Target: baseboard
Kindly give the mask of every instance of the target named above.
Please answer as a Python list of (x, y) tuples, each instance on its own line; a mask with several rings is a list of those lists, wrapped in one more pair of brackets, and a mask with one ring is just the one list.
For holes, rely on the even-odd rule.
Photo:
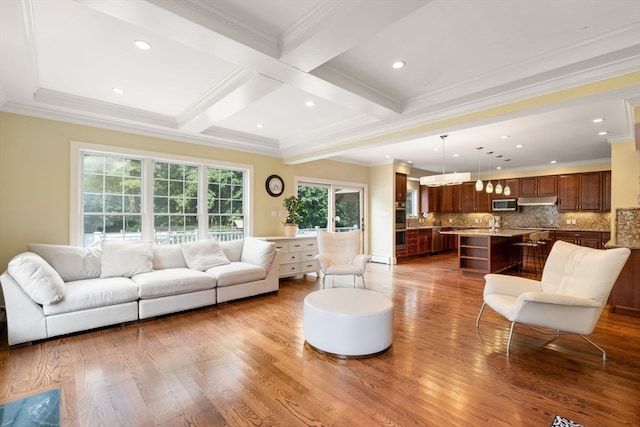
[(377, 263), (388, 264), (392, 264), (391, 258), (387, 256), (376, 255), (372, 255), (371, 258), (371, 262)]

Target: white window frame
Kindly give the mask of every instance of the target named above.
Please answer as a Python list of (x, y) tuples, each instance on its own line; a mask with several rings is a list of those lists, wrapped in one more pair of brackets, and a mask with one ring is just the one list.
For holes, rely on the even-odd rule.
[[(207, 186), (207, 173), (205, 168), (226, 168), (243, 170), (246, 174), (243, 191), (245, 195), (244, 206), (244, 236), (252, 236), (254, 224), (253, 205), (253, 183), (254, 169), (253, 165), (192, 157), (113, 146), (100, 145), (77, 141), (70, 141), (70, 188), (69, 241), (72, 246), (83, 246), (83, 239), (82, 226), (83, 222), (82, 211), (82, 152), (88, 152), (111, 156), (128, 156), (141, 159), (143, 163), (142, 177), (143, 181), (142, 202), (142, 238), (153, 242), (153, 208), (153, 173), (153, 161), (192, 164), (202, 166), (200, 176)], [(198, 233), (199, 239), (206, 239), (208, 235), (207, 208), (202, 208), (207, 206), (206, 200), (199, 200), (198, 207), (199, 222)]]

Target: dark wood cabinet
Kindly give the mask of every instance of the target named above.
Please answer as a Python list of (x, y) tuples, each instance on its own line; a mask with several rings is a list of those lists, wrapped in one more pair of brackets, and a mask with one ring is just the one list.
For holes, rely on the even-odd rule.
[(441, 206), (441, 193), (442, 187), (436, 187), (420, 186), (420, 198), (421, 212), (427, 212), (429, 213), (440, 212)]
[(520, 196), (552, 196), (558, 194), (558, 179), (557, 175), (551, 175), (547, 176), (543, 176), (520, 178)]
[(632, 249), (631, 254), (619, 276), (612, 290), (609, 301), (611, 311), (619, 314), (637, 317), (640, 317), (640, 288), (638, 280), (640, 276), (640, 249)]
[(602, 210), (606, 212), (611, 212), (611, 171), (602, 171)]
[(441, 187), (441, 204), (439, 212), (446, 213), (455, 213), (462, 212), (461, 207), (461, 192), (460, 185), (453, 185), (451, 186), (445, 186)]
[(407, 175), (400, 173), (396, 173), (395, 178), (395, 202), (402, 202), (406, 203), (407, 187)]
[(406, 256), (410, 257), (415, 256), (421, 256), (425, 255), (431, 251), (432, 229), (409, 229), (406, 234)]
[(603, 249), (606, 242), (607, 241), (603, 241), (603, 237), (601, 232), (573, 231), (556, 231), (556, 240), (561, 240), (578, 245), (598, 249)]
[(484, 191), (477, 191), (475, 188), (475, 182), (466, 182), (459, 186), (460, 188), (460, 208), (459, 212), (467, 213), (482, 212), (491, 212), (491, 195)]
[(558, 178), (559, 183), (558, 196), (558, 211), (563, 212), (574, 211), (597, 212), (603, 210), (603, 195), (602, 172), (590, 172), (586, 173), (560, 175)]

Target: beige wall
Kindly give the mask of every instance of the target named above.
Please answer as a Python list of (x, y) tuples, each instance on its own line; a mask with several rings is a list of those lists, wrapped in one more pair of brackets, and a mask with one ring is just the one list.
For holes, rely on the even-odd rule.
[(254, 165), (253, 235), (283, 235), (281, 219), (270, 215), (271, 211), (283, 210), (282, 203), (283, 196), (276, 198), (270, 197), (264, 189), (265, 178), (276, 172), (285, 179), (285, 196), (293, 194), (293, 180), (295, 176), (303, 176), (367, 184), (369, 168), (325, 160), (292, 166), (286, 165), (278, 158), (156, 138), (0, 112), (0, 272), (4, 271), (9, 260), (18, 253), (24, 251), (30, 242), (69, 244), (70, 166), (70, 142), (75, 141), (207, 159)]
[(640, 151), (636, 150), (634, 141), (630, 141), (612, 144), (612, 193), (611, 200), (612, 204), (611, 227), (612, 232), (615, 231), (615, 212), (616, 208), (627, 208), (640, 206), (639, 202), (640, 194)]

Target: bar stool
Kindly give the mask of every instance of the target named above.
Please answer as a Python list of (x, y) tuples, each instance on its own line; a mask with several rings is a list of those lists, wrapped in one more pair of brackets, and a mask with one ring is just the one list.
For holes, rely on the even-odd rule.
[(541, 259), (541, 266), (543, 267), (550, 250), (550, 233), (548, 230), (540, 232), (538, 243), (540, 251), (539, 252)]
[(512, 243), (514, 244), (512, 245), (519, 249), (519, 256), (521, 260), (521, 270), (522, 272), (527, 264), (528, 264), (530, 256), (533, 260), (534, 273), (537, 275), (538, 273), (539, 251), (539, 246), (540, 236), (541, 232), (535, 232), (530, 234), (528, 239), (521, 242)]

